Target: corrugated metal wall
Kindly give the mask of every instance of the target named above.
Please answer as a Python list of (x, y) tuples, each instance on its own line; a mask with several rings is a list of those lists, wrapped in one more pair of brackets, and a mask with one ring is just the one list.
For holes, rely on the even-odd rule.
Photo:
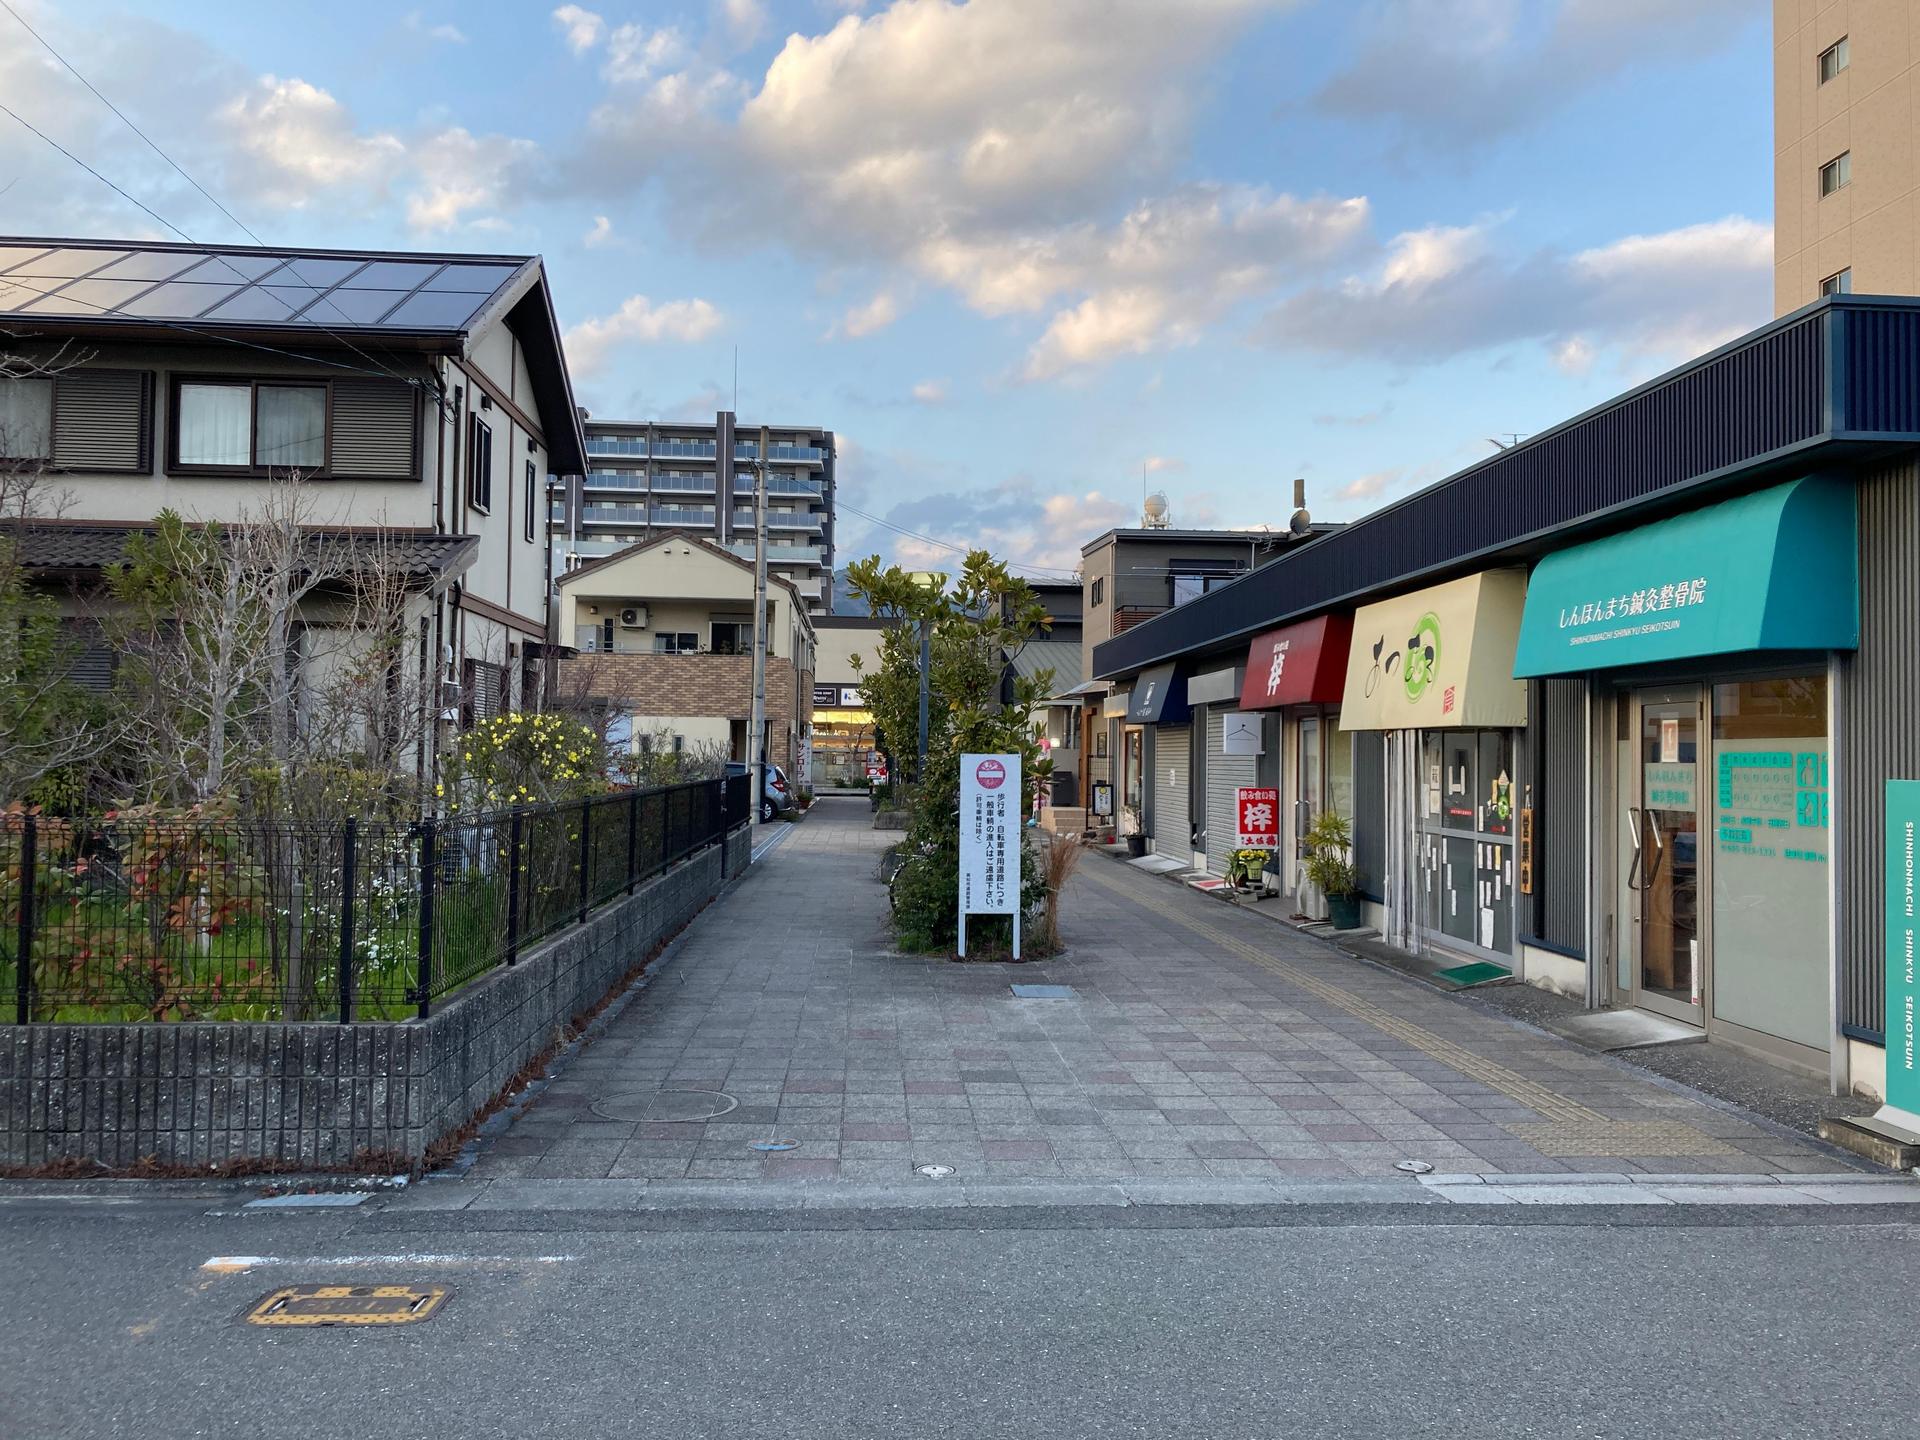
[(1192, 857), (1189, 788), (1191, 726), (1157, 726), (1155, 730), (1153, 787), (1154, 797), (1153, 847), (1155, 853), (1189, 863)]
[(1207, 802), (1206, 850), (1209, 871), (1225, 876), (1236, 833), (1236, 788), (1256, 785), (1257, 756), (1225, 755), (1223, 748), (1226, 711), (1211, 707), (1207, 713), (1206, 738), (1208, 759), (1206, 772)]
[(1358, 731), (1353, 734), (1354, 830), (1355, 834), (1354, 857), (1363, 892), (1375, 901), (1382, 899), (1386, 846), (1384, 733), (1376, 731)]
[(1861, 543), (1861, 644), (1857, 654), (1841, 657), (1837, 665), (1835, 759), (1836, 765), (1834, 855), (1840, 951), (1840, 1020), (1848, 1032), (1879, 1039), (1884, 1031), (1884, 782), (1892, 778), (1920, 778), (1920, 726), (1915, 709), (1920, 690), (1920, 466), (1909, 461), (1869, 475), (1858, 487)]
[(1530, 939), (1582, 956), (1586, 949), (1587, 778), (1586, 679), (1557, 678), (1533, 681), (1529, 713), (1534, 722), (1525, 735), (1530, 752), (1525, 762), (1533, 786), (1534, 830), (1534, 875), (1530, 909), (1524, 907), (1519, 918)]

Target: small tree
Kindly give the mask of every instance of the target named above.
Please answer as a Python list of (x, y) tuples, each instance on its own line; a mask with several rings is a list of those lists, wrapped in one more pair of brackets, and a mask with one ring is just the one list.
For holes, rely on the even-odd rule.
[[(902, 947), (925, 951), (951, 948), (957, 941), (960, 756), (966, 753), (1018, 754), (1022, 761), (1019, 813), (1024, 816), (1052, 767), (1033, 737), (1028, 715), (1052, 687), (1050, 671), (1014, 680), (1011, 704), (1002, 701), (1002, 681), (1008, 665), (1024, 644), (1047, 627), (1049, 618), (1029, 587), (985, 551), (970, 552), (955, 583), (943, 588), (924, 587), (897, 566), (883, 567), (877, 556), (853, 565), (849, 584), (875, 615), (907, 620), (882, 636), (879, 667), (864, 678), (860, 689), (880, 731), (890, 737), (918, 735), (919, 623), (930, 625), (928, 754), (924, 773), (916, 778), (903, 866), (894, 883), (894, 923)], [(1022, 844), (1021, 899), (1022, 913), (1032, 913), (1042, 900), (1045, 886), (1031, 846)], [(969, 940), (987, 949), (1011, 939), (1007, 922), (985, 918), (969, 924)]]

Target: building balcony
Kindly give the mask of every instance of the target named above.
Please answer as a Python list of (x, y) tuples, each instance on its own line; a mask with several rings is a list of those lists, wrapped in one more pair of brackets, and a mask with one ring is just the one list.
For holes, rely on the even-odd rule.
[(1161, 605), (1135, 605), (1118, 607), (1113, 612), (1113, 634), (1117, 635), (1166, 611), (1172, 607)]
[[(779, 511), (770, 509), (768, 513), (768, 530), (797, 530), (818, 533), (823, 529), (823, 516), (800, 511)], [(751, 534), (754, 523), (753, 512), (735, 510), (733, 520), (735, 531)]]
[[(821, 447), (784, 444), (770, 444), (767, 451), (767, 460), (794, 463), (823, 464), (826, 453)], [(735, 460), (756, 460), (760, 458), (758, 442), (737, 442), (735, 448)]]
[[(783, 543), (770, 541), (766, 548), (767, 558), (769, 565), (820, 565), (822, 561), (822, 547), (815, 545)], [(744, 541), (736, 539), (727, 546), (735, 554), (749, 561), (753, 560), (755, 552), (754, 542), (750, 539)]]
[(583, 487), (589, 490), (613, 490), (638, 491), (647, 489), (647, 476), (641, 471), (594, 470), (583, 478)]
[[(823, 493), (819, 482), (795, 477), (779, 476), (769, 478), (767, 485), (767, 494), (802, 496), (815, 499), (822, 498)], [(735, 475), (734, 492), (736, 497), (753, 495), (756, 481), (750, 476)]]
[(651, 487), (655, 493), (672, 492), (712, 494), (716, 488), (716, 478), (711, 474), (660, 473), (653, 476)]

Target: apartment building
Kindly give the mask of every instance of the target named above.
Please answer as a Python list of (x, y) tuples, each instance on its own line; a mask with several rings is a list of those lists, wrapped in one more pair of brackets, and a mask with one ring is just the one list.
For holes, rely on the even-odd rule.
[[(712, 423), (635, 422), (586, 419), (587, 466), (580, 483), (556, 498), (550, 516), (556, 575), (669, 530), (694, 533), (750, 561), (754, 553), (754, 466), (760, 459), (761, 426), (737, 422), (732, 412), (719, 412)], [(769, 572), (792, 585), (816, 614), (830, 612), (834, 540), (835, 441), (832, 430), (781, 425), (767, 430)]]
[[(0, 354), (15, 376), (0, 383), (0, 464), (44, 466), (64, 498), (59, 514), (37, 528), (25, 562), (49, 586), (86, 591), (121, 555), (126, 539), (168, 508), (193, 521), (230, 521), (257, 511), (269, 486), (291, 478), (314, 481), (310, 528), (345, 535), (380, 534), (417, 588), (407, 622), (418, 627), (418, 679), (448, 727), (521, 704), (538, 680), (548, 625), (549, 551), (540, 521), (548, 475), (584, 469), (585, 450), (543, 265), (539, 257), (300, 249), (0, 237)], [(295, 643), (314, 666), (335, 623), (317, 612), (296, 617)]]
[(1920, 292), (1920, 156), (1920, 11), (1908, 0), (1774, 0), (1776, 314), (1784, 314), (1831, 293), (1908, 294)]

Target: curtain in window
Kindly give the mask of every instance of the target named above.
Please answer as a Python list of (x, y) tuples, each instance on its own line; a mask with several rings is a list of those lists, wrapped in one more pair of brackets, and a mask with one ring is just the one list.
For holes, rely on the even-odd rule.
[(178, 415), (178, 456), (181, 464), (196, 465), (250, 466), (251, 390), (245, 386), (187, 383), (180, 385)]
[(43, 378), (17, 378), (0, 381), (0, 456), (12, 459), (44, 459), (51, 455), (52, 380)]
[(258, 462), (262, 465), (316, 470), (325, 466), (326, 392), (317, 387), (261, 386), (258, 392)]

